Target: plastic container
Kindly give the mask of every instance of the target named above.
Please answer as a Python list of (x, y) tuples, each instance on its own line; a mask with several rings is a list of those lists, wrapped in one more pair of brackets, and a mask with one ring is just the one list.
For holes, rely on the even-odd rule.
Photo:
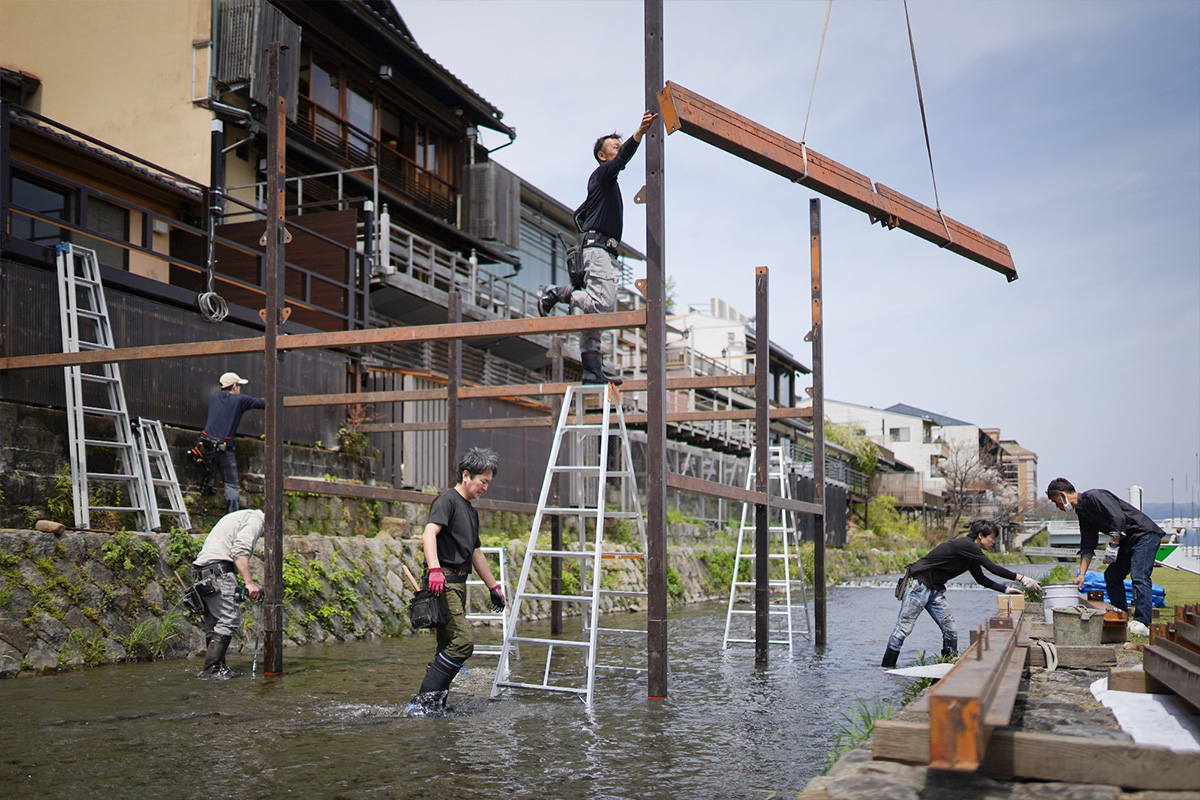
[(1069, 606), (1052, 608), (1054, 640), (1056, 646), (1094, 646), (1102, 644), (1104, 613), (1089, 606)]
[(1043, 607), (1045, 622), (1054, 623), (1053, 611), (1054, 608), (1075, 606), (1079, 601), (1079, 589), (1075, 584), (1043, 585)]

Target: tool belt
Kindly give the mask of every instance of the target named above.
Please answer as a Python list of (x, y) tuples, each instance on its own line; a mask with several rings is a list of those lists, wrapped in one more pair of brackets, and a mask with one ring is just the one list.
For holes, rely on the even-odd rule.
[(447, 583), (465, 583), (470, 575), (469, 571), (465, 571), (448, 569), (443, 567), (443, 575)]
[(609, 236), (597, 231), (592, 230), (583, 232), (581, 249), (591, 247), (599, 247), (606, 250), (615, 257), (618, 255), (618, 249), (621, 241), (616, 238)]
[(212, 576), (218, 576), (224, 574), (237, 572), (236, 567), (232, 561), (217, 561), (203, 566), (193, 565), (192, 571), (194, 579), (199, 580)]
[(227, 448), (227, 443), (225, 439), (218, 437), (214, 437), (203, 432), (199, 435), (200, 446), (205, 452), (220, 451), (225, 451)]

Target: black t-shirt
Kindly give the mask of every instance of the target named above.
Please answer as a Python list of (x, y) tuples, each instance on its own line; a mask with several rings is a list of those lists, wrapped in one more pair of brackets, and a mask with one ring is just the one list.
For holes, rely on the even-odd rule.
[(638, 148), (639, 142), (631, 137), (622, 144), (615, 158), (598, 165), (589, 178), (587, 196), (584, 203), (575, 214), (582, 231), (594, 230), (620, 241), (623, 231), (623, 202), (617, 179), (620, 171), (626, 166)]
[(231, 439), (236, 435), (238, 426), (244, 412), (251, 409), (265, 409), (265, 399), (252, 397), (248, 395), (221, 390), (212, 392), (208, 399), (208, 415), (204, 430), (207, 435), (217, 438)]
[(909, 566), (909, 573), (922, 583), (937, 591), (943, 591), (947, 581), (968, 570), (977, 583), (997, 591), (1005, 591), (1006, 587), (991, 580), (983, 575), (982, 569), (1009, 580), (1015, 580), (1017, 574), (989, 560), (976, 541), (964, 536), (938, 545), (923, 558)]
[(471, 568), (471, 558), (474, 550), (482, 546), (478, 535), (479, 521), (477, 510), (454, 488), (440, 493), (431, 506), (428, 523), (442, 526), (436, 537), (437, 550), (439, 563), (442, 568), (469, 572)]
[(1080, 554), (1090, 556), (1097, 548), (1099, 535), (1118, 532), (1131, 539), (1145, 535), (1164, 536), (1165, 532), (1143, 512), (1117, 497), (1109, 491), (1096, 489), (1084, 491), (1078, 495), (1076, 510), (1080, 528)]

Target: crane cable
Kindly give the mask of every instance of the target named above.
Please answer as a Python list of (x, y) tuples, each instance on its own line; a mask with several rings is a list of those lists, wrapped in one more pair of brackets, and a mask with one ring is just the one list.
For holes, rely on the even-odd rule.
[(807, 128), (811, 112), (819, 68), (827, 31), (833, 0), (829, 0), (826, 13), (812, 84), (805, 121), (800, 142), (804, 165), (804, 175), (795, 182), (804, 182), (808, 177), (808, 157), (806, 143)]
[(943, 224), (949, 244), (953, 244), (953, 240), (943, 213), (940, 207), (934, 169), (933, 159), (923, 98), (919, 76), (915, 46), (908, 9), (907, 0), (903, 0), (910, 48), (914, 70), (914, 74), (922, 122), (929, 160), (937, 213)]

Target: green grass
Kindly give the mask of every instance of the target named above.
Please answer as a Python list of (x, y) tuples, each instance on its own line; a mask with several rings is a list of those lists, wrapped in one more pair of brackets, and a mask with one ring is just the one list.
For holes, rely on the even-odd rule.
[(1169, 609), (1177, 605), (1187, 605), (1200, 603), (1200, 575), (1183, 571), (1174, 570), (1159, 567), (1152, 572), (1152, 582), (1164, 587), (1166, 594), (1166, 602)]

